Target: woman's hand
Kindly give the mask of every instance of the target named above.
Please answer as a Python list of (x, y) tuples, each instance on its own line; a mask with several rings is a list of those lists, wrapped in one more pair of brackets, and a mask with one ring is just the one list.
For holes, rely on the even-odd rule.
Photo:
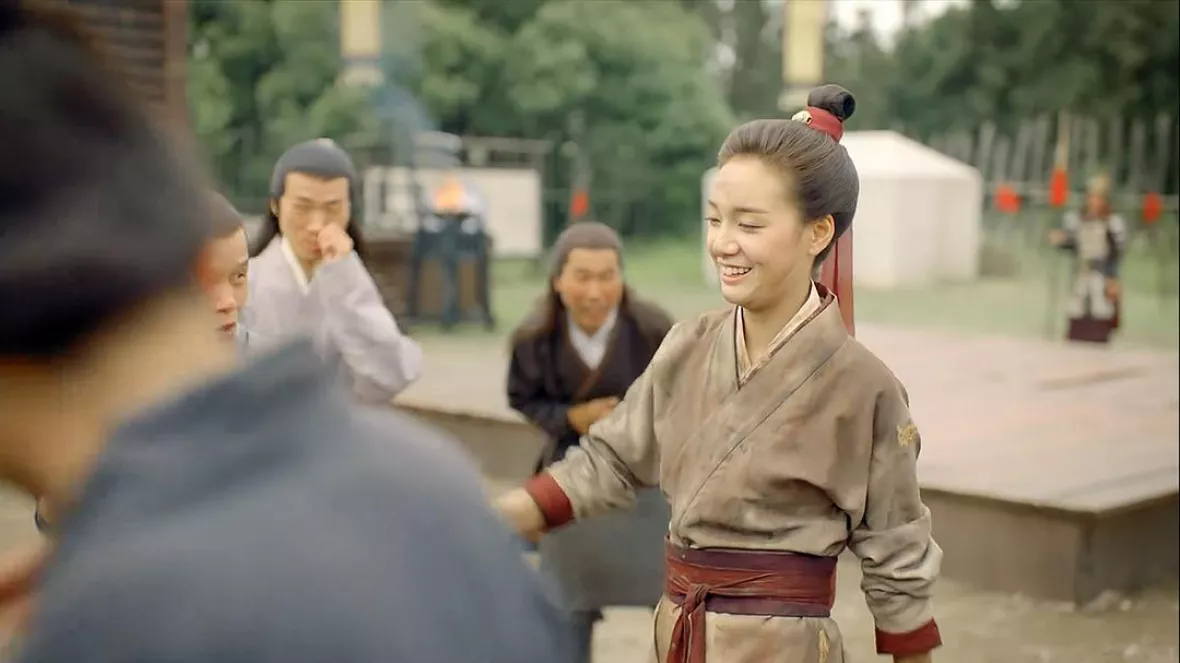
[(1049, 243), (1054, 246), (1063, 246), (1068, 240), (1068, 236), (1066, 232), (1060, 229), (1054, 229), (1049, 231), (1048, 238)]
[(543, 513), (526, 490), (520, 488), (516, 488), (502, 495), (494, 501), (494, 505), (501, 515), (520, 536), (530, 542), (537, 542), (545, 530), (545, 522)]

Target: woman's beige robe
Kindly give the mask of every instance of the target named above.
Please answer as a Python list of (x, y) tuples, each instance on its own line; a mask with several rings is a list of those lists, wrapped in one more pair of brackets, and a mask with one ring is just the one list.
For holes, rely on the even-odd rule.
[[(833, 297), (823, 291), (813, 316), (792, 334), (788, 332), (766, 360), (758, 363), (739, 386), (738, 316), (733, 308), (674, 326), (649, 367), (610, 416), (594, 425), (580, 445), (546, 472), (567, 497), (575, 519), (631, 506), (639, 486), (659, 485), (671, 504), (670, 540), (693, 548), (735, 548), (837, 556), (847, 547), (861, 559), (865, 597), (876, 622), (879, 651), (892, 654), (918, 640), (938, 643), (937, 628), (932, 619), (931, 588), (939, 571), (941, 552), (931, 537), (931, 516), (920, 497), (915, 467), (921, 441), (909, 413), (905, 389), (885, 365), (847, 333)], [(831, 619), (764, 617), (709, 613), (705, 631), (708, 663), (843, 663), (844, 655), (840, 631)], [(679, 608), (665, 597), (656, 615), (655, 642), (660, 662), (665, 659)], [(538, 501), (549, 516), (554, 505)]]

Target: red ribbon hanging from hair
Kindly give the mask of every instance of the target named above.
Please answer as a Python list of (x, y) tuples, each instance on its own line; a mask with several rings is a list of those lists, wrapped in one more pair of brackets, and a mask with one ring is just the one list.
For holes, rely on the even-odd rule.
[(831, 112), (821, 108), (809, 106), (795, 114), (791, 119), (803, 122), (811, 127), (832, 137), (836, 142), (840, 142), (844, 131), (843, 122)]

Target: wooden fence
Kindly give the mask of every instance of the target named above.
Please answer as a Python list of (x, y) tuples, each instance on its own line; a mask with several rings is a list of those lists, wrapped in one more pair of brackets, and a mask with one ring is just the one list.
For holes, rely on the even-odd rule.
[(1064, 112), (1053, 116), (1046, 115), (1021, 121), (1011, 133), (1000, 132), (995, 123), (987, 122), (973, 131), (954, 131), (932, 137), (928, 142), (930, 147), (975, 167), (981, 172), (992, 193), (1002, 184), (1034, 203), (1047, 200), (1050, 177), (1055, 167), (1063, 167), (1070, 177), (1070, 188), (1075, 194), (1080, 192), (1089, 176), (1103, 172), (1113, 181), (1117, 207), (1125, 210), (1141, 207), (1145, 194), (1160, 195), (1163, 211), (1174, 214), (1180, 206), (1180, 129), (1175, 118), (1163, 113), (1152, 120), (1117, 117), (1102, 119), (1075, 116)]

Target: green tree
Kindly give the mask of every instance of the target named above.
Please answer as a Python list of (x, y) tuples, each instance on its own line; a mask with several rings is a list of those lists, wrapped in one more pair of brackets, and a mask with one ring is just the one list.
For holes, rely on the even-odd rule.
[(726, 6), (713, 0), (680, 0), (681, 5), (705, 23), (712, 43), (732, 57), (721, 69), (721, 82), (727, 102), (738, 119), (750, 119), (762, 117), (777, 117), (784, 114), (777, 107), (782, 84), (781, 1), (759, 0), (736, 2)]
[(706, 74), (706, 57), (711, 48), (705, 24), (675, 3), (548, 3), (515, 35), (506, 59), (504, 79), (514, 106), (543, 134), (576, 141), (587, 156), (592, 174), (594, 210), (601, 219), (628, 232), (658, 233), (694, 228), (699, 214), (699, 180), (733, 120), (718, 82)]
[[(464, 135), (525, 136), (517, 109), (512, 107), (502, 83), (505, 59), (511, 38), (504, 26), (514, 24), (516, 14), (497, 22), (487, 17), (496, 6), (474, 1), (472, 8), (453, 1), (415, 3), (412, 7), (424, 38), (416, 46), (416, 53), (404, 59), (415, 59), (416, 65), (407, 76), (391, 75), (394, 82), (406, 83), (432, 114), (441, 129)], [(502, 3), (505, 10), (519, 12), (527, 3)]]
[[(699, 182), (732, 119), (720, 87), (706, 72), (706, 59), (712, 45), (705, 24), (674, 2), (493, 2), (482, 0), (447, 0), (416, 4), (421, 36), (414, 73), (404, 81), (431, 110), (441, 129), (455, 133), (547, 139), (559, 147), (574, 141), (592, 172), (592, 201), (596, 216), (628, 233), (671, 232), (694, 226), (699, 215)], [(545, 185), (551, 190), (550, 229), (564, 224), (564, 202), (573, 176), (567, 151), (558, 149), (550, 160)]]
[(366, 90), (336, 85), (342, 65), (338, 41), (337, 5), (333, 2), (299, 2), (191, 0), (188, 94), (196, 139), (221, 186), (247, 211), (261, 212), (267, 194), (269, 175), (274, 159), (291, 144), (324, 135), (345, 142), (373, 134), (377, 128)]
[(1116, 117), (1153, 117), (1162, 111), (1177, 116), (1180, 81), (1175, 64), (1180, 56), (1180, 4), (1174, 0), (1142, 0), (1078, 2), (1041, 0), (1002, 4), (988, 0), (977, 0), (964, 7), (951, 9), (932, 21), (902, 33), (895, 50), (890, 81), (891, 113), (921, 128), (922, 136), (957, 128), (974, 128), (987, 119), (1010, 132), (1018, 121), (1037, 115), (1065, 110), (1101, 119)]

